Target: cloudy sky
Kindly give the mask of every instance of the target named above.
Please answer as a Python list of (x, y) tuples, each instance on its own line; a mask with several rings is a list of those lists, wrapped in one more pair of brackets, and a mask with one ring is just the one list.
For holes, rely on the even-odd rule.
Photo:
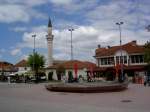
[(125, 23), (121, 25), (122, 31), (122, 38), (123, 44), (136, 39), (139, 44), (143, 44), (150, 39), (150, 32), (145, 31), (145, 27), (150, 23), (150, 0), (0, 0), (0, 60), (6, 61), (10, 62), (14, 64), (31, 54), (33, 50), (33, 39), (32, 35), (36, 33), (36, 51), (42, 54), (47, 58), (47, 44), (45, 35), (47, 34), (47, 27), (49, 16), (51, 19), (53, 27), (54, 43), (54, 53), (53, 57), (56, 59), (70, 60), (70, 33), (67, 28), (74, 28), (73, 35), (73, 45), (74, 59), (86, 60), (90, 61), (94, 61), (94, 52), (99, 43), (102, 47), (106, 47), (108, 45), (119, 45), (119, 33), (118, 26), (114, 23), (122, 21)]

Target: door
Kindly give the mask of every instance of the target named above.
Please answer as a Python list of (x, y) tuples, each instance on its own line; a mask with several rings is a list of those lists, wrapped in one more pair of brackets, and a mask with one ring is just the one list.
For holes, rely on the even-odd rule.
[(53, 72), (49, 72), (48, 76), (48, 80), (53, 80)]

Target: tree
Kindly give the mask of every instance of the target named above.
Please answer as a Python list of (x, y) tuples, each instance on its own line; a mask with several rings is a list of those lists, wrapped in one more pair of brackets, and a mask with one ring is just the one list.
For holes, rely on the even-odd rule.
[(41, 55), (36, 52), (34, 54), (30, 54), (27, 61), (28, 64), (32, 69), (35, 73), (35, 75), (37, 75), (39, 70), (39, 69), (43, 68), (45, 63), (45, 59), (43, 55)]
[(148, 64), (146, 68), (148, 72), (149, 76), (150, 74), (150, 42), (148, 40), (144, 47), (145, 48), (144, 53), (144, 58), (145, 62), (149, 63)]

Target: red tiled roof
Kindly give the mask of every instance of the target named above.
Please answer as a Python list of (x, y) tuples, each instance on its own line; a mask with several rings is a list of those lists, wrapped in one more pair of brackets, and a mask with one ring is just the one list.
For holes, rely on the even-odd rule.
[(5, 62), (0, 62), (0, 68), (5, 67), (13, 66), (14, 65), (8, 62), (3, 61)]
[(8, 62), (7, 62), (3, 61), (5, 62), (0, 62), (0, 70), (7, 71), (11, 71), (15, 70), (14, 67), (14, 65)]
[(61, 64), (67, 61), (68, 60), (53, 60), (53, 65), (56, 65)]
[(56, 65), (54, 65), (47, 68), (56, 68), (60, 66), (62, 66), (66, 69), (73, 69), (75, 64), (77, 64), (78, 69), (88, 68), (93, 67), (95, 67), (97, 65), (91, 62), (86, 62), (88, 61), (85, 62), (77, 60), (70, 60), (72, 61), (67, 61), (63, 63)]
[[(131, 41), (133, 42), (130, 42), (126, 44), (122, 45), (122, 49), (126, 51), (128, 54), (139, 53), (143, 53), (144, 49), (144, 47), (136, 44), (136, 41)], [(119, 49), (120, 51), (120, 46), (113, 46), (109, 48), (100, 48), (96, 49), (95, 54), (96, 57), (103, 56), (109, 56), (114, 55)]]
[(22, 60), (16, 64), (15, 63), (15, 67), (27, 67), (28, 65), (27, 66), (27, 61), (26, 60)]
[(96, 67), (96, 64), (91, 62), (85, 61), (84, 63), (88, 68), (92, 67)]

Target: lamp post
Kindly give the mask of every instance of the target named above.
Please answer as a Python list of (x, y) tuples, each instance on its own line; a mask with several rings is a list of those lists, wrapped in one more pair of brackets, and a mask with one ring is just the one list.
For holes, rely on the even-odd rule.
[(0, 66), (1, 70), (1, 76), (2, 74), (2, 61), (0, 61), (1, 67)]
[(73, 50), (72, 37), (72, 32), (75, 30), (73, 28), (69, 28), (71, 29), (67, 29), (71, 32), (71, 60), (73, 60)]
[(150, 26), (149, 24), (146, 28), (147, 31), (150, 32)]
[(33, 35), (32, 36), (34, 40), (34, 44), (33, 53), (33, 65), (34, 77), (35, 75), (35, 39), (36, 35), (35, 34)]
[(122, 82), (124, 80), (123, 73), (123, 63), (122, 50), (122, 40), (121, 35), (122, 37), (121, 32), (121, 25), (124, 23), (122, 22), (118, 22), (115, 24), (119, 26), (120, 38), (120, 49), (121, 55), (120, 59), (121, 71), (121, 76), (120, 77)]

